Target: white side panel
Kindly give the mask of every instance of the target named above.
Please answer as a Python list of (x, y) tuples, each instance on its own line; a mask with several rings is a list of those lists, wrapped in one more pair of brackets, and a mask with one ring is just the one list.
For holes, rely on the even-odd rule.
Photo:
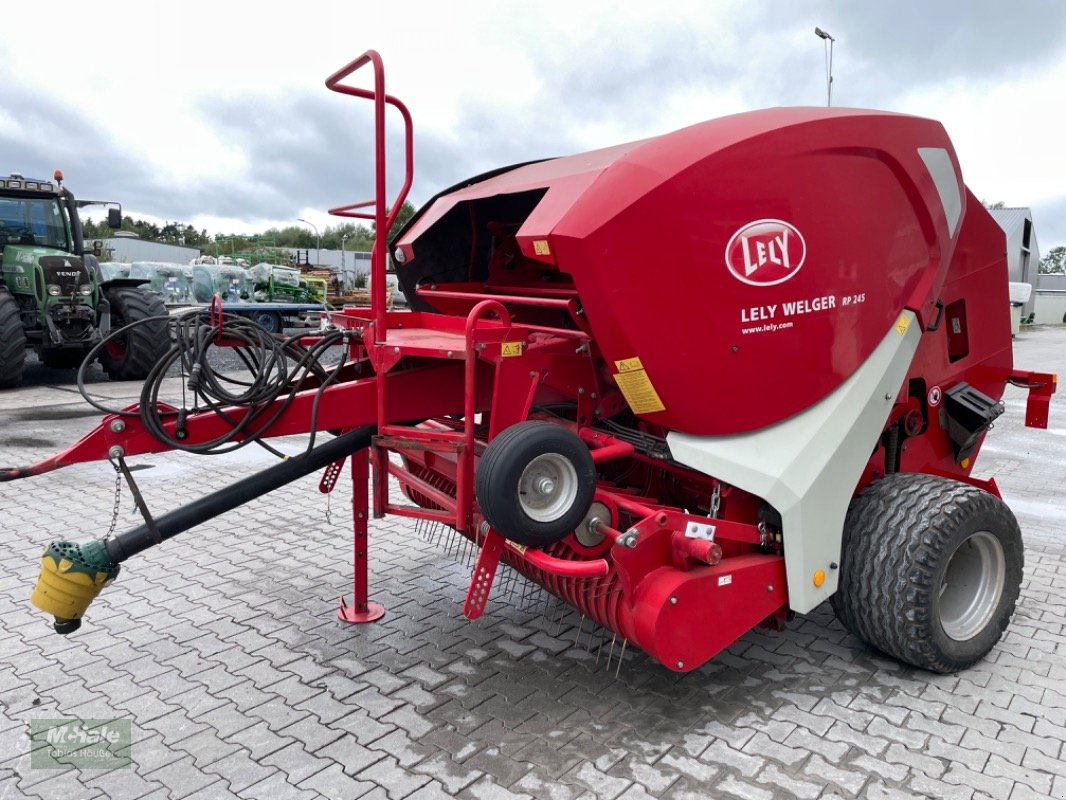
[(949, 155), (944, 148), (918, 148), (918, 153), (925, 164), (933, 180), (944, 209), (948, 225), (950, 235), (954, 236), (957, 228), (962, 207), (962, 194), (957, 176)]
[[(913, 358), (922, 331), (913, 313), (906, 311), (863, 365), (832, 394), (794, 417), (758, 431), (739, 435), (710, 437), (671, 433), (667, 440), (676, 461), (766, 499), (781, 513), (790, 608), (804, 614), (836, 592), (839, 573), (830, 564), (839, 563), (843, 523), (854, 489), (882, 431)], [(813, 576), (816, 570), (824, 570), (827, 579), (820, 588), (814, 586)]]

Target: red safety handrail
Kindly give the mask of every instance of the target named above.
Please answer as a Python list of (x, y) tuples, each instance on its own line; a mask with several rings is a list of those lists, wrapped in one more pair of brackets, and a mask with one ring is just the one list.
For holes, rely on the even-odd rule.
[[(374, 101), (375, 161), (375, 199), (340, 206), (329, 209), (331, 215), (374, 220), (375, 226), (375, 238), (371, 256), (371, 273), (372, 277), (371, 300), (375, 323), (374, 330), (376, 342), (384, 342), (387, 336), (386, 315), (385, 249), (388, 233), (396, 219), (410, 189), (413, 178), (413, 142), (412, 121), (409, 111), (401, 101), (385, 92), (385, 79), (382, 59), (376, 51), (369, 50), (327, 78), (325, 84), (332, 91)], [(389, 210), (386, 201), (386, 168), (385, 105), (391, 105), (399, 111), (404, 120), (405, 173), (404, 182)], [(343, 80), (368, 63), (372, 64), (374, 72), (374, 89), (369, 90), (342, 84)], [(374, 214), (355, 211), (373, 205)]]
[(511, 317), (506, 308), (496, 300), (481, 300), (467, 315), (465, 325), (465, 349), (464, 380), (465, 386), (464, 409), (464, 451), (461, 455), (457, 467), (456, 494), (457, 499), (456, 524), (460, 529), (465, 528), (470, 514), (473, 490), (476, 404), (476, 369), (478, 358), (476, 347), (476, 333), (478, 321), (487, 314), (494, 313), (508, 329), (511, 325)]
[(221, 296), (216, 292), (212, 298), (210, 308), (210, 326), (217, 327), (215, 344), (221, 346), (223, 341), (224, 313)]

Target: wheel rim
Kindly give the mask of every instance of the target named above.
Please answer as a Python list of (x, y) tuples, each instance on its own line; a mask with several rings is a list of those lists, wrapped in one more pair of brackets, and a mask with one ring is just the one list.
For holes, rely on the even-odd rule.
[(574, 503), (578, 493), (578, 479), (575, 467), (565, 456), (555, 453), (546, 453), (535, 458), (526, 467), (520, 476), (518, 490), (519, 503), (524, 513), (531, 519), (537, 522), (552, 522), (564, 516)]
[(110, 358), (117, 361), (122, 359), (125, 356), (126, 350), (125, 344), (117, 339), (111, 339), (105, 343), (105, 350)]
[(953, 640), (965, 641), (979, 634), (993, 617), (1003, 592), (1006, 560), (1002, 546), (998, 539), (988, 532), (981, 531), (971, 535), (961, 543), (949, 560), (939, 590), (939, 609), (941, 624), (945, 633)]

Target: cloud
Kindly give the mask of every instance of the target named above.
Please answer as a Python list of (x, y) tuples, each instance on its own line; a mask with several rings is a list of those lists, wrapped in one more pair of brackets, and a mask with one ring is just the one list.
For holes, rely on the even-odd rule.
[(869, 78), (877, 70), (901, 85), (938, 83), (961, 77), (983, 81), (1017, 77), (1061, 55), (1061, 36), (1066, 29), (1066, 4), (1027, 0), (1004, 3), (999, 0), (973, 0), (964, 4), (937, 3), (920, 0), (906, 0), (902, 2), (867, 4), (860, 15), (851, 15), (844, 27), (845, 32), (854, 32), (854, 43), (841, 43), (843, 47), (853, 47)]
[[(212, 214), (248, 220), (289, 218), (300, 208), (324, 208), (372, 198), (374, 189), (374, 148), (370, 103), (323, 93), (279, 101), (250, 96), (205, 98), (202, 102), (203, 117), (212, 121), (221, 136), (243, 154), (248, 174), (207, 181), (186, 188), (180, 196), (169, 200), (181, 217), (210, 207)], [(582, 148), (562, 131), (502, 116), (477, 102), (457, 108), (461, 136), (434, 129), (419, 129), (416, 119), (415, 154), (416, 183), (411, 198), (421, 204), (441, 189), (486, 170), (521, 161), (566, 154)], [(395, 197), (403, 180), (403, 147), (399, 115), (389, 114), (389, 200)]]
[[(114, 145), (105, 128), (92, 116), (49, 96), (30, 92), (16, 85), (0, 81), (0, 109), (7, 111), (2, 146), (7, 170), (41, 178), (50, 178), (56, 168), (62, 169), (74, 194), (85, 199), (118, 200), (132, 199), (145, 200), (157, 194), (150, 167), (130, 158)], [(79, 186), (87, 187), (79, 192)]]
[(1053, 247), (1066, 244), (1066, 193), (1055, 198), (1032, 205), (1033, 225), (1036, 232), (1041, 257), (1045, 256)]
[[(825, 93), (825, 45), (814, 36), (815, 24), (837, 38), (833, 48), (834, 104), (891, 109), (901, 96), (929, 88), (950, 92), (961, 83), (979, 91), (980, 86), (1035, 74), (1061, 55), (1061, 41), (1066, 29), (1066, 4), (1050, 4), (1034, 0), (1004, 3), (999, 0), (975, 0), (962, 4), (909, 0), (863, 4), (860, 10), (825, 1), (805, 4), (747, 4), (733, 19), (733, 28), (751, 32), (743, 86), (757, 98), (779, 97), (785, 102), (821, 103)], [(823, 93), (799, 99), (796, 88), (809, 86), (812, 73)]]
[[(816, 24), (834, 34), (834, 104), (907, 111), (943, 119), (960, 152), (965, 175), (980, 196), (1053, 209), (1037, 217), (1042, 242), (1060, 237), (1054, 199), (1066, 173), (1052, 127), (1034, 123), (1039, 104), (1066, 74), (1059, 44), (1066, 29), (1066, 4), (977, 0), (963, 5), (912, 1), (845, 7), (827, 0), (806, 3), (678, 1), (665, 14), (660, 7), (561, 2), (501, 2), (426, 8), (418, 27), (398, 29), (389, 14), (367, 12), (360, 20), (360, 43), (382, 49), (392, 90), (409, 103), (416, 125), (414, 201), (420, 204), (444, 187), (491, 168), (638, 139), (735, 111), (778, 105), (821, 105), (825, 96), (824, 50), (812, 31)], [(369, 103), (327, 93), (320, 79), (355, 48), (342, 23), (350, 17), (309, 0), (306, 11), (285, 23), (294, 41), (314, 35), (320, 46), (297, 53), (285, 48), (266, 60), (249, 48), (227, 48), (220, 54), (189, 53), (181, 35), (197, 28), (194, 16), (138, 15), (120, 85), (112, 58), (85, 58), (76, 72), (25, 68), (40, 61), (19, 40), (0, 43), (0, 62), (10, 66), (10, 79), (0, 86), (0, 142), (9, 169), (48, 175), (59, 165), (78, 194), (121, 200), (128, 210), (162, 219), (210, 220), (211, 229), (250, 230), (308, 215), (321, 225), (326, 207), (371, 197), (373, 169)], [(248, 24), (249, 38), (278, 24), (272, 5), (254, 20), (221, 12), (219, 26)], [(59, 43), (86, 35), (95, 11), (56, 29)], [(402, 164), (392, 159), (390, 197), (398, 186)], [(389, 151), (397, 157), (401, 146), (394, 134)], [(337, 25), (321, 31), (323, 18), (336, 19)]]

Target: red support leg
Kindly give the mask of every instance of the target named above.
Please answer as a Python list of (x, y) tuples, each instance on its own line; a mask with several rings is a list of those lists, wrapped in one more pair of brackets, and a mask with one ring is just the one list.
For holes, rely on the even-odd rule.
[(384, 447), (372, 446), (370, 450), (370, 457), (373, 468), (373, 512), (376, 519), (384, 518), (385, 514), (385, 508), (387, 504), (389, 475), (387, 471), (388, 461), (388, 454)]
[(497, 570), (504, 548), (504, 537), (493, 529), (489, 528), (481, 549), (464, 605), (463, 612), (468, 619), (473, 620), (480, 618), (485, 609), (495, 574)]
[(339, 603), (338, 618), (349, 623), (367, 623), (378, 619), (384, 615), (385, 607), (368, 600), (368, 567), (369, 465), (368, 452), (364, 450), (354, 454), (352, 458), (352, 476), (353, 492), (352, 497), (354, 540), (354, 568), (353, 605), (347, 606), (342, 595)]

